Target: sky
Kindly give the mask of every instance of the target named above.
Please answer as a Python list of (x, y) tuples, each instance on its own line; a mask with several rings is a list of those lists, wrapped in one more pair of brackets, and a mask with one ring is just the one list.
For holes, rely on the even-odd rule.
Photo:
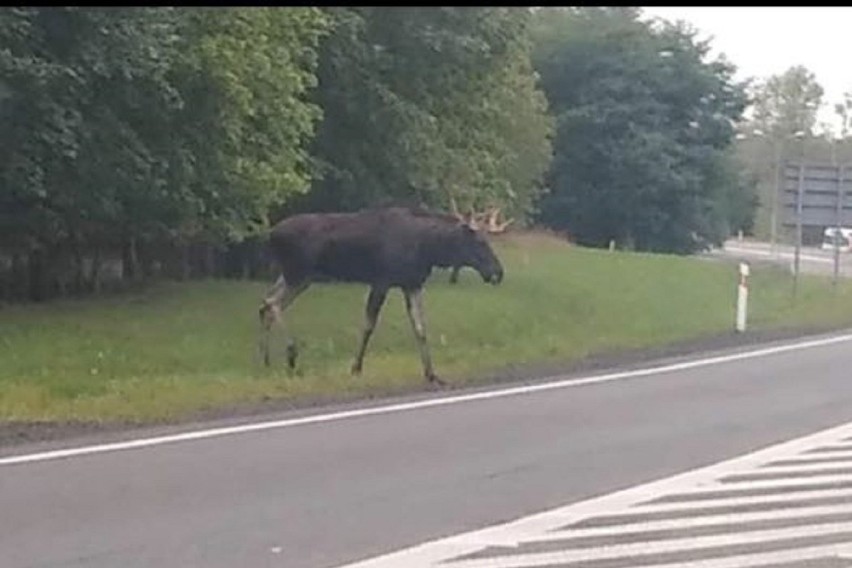
[(802, 64), (815, 74), (817, 80), (824, 90), (823, 105), (817, 119), (836, 126), (837, 122), (833, 109), (835, 103), (841, 102), (844, 91), (852, 91), (852, 7), (641, 7), (646, 17), (656, 16), (671, 20), (685, 20), (699, 30), (699, 39), (711, 38), (711, 58), (721, 52), (738, 67), (737, 80), (749, 77), (763, 78), (782, 73), (791, 66)]

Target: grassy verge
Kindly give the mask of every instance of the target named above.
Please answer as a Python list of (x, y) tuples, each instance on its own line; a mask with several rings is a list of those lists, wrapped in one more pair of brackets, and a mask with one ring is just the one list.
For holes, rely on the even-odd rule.
[[(304, 294), (289, 311), (289, 324), (302, 344), (299, 372), (291, 376), (283, 367), (283, 349), (276, 352), (278, 366), (268, 371), (260, 366), (256, 354), (257, 327), (256, 308), (267, 284), (223, 281), (184, 284), (166, 283), (132, 295), (95, 300), (54, 302), (45, 305), (8, 307), (0, 311), (0, 421), (75, 420), (145, 420), (174, 418), (183, 414), (235, 403), (403, 390), (422, 381), (416, 348), (398, 292), (389, 297), (366, 359), (364, 375), (356, 380), (347, 374), (360, 331), (366, 288), (352, 285), (316, 285)], [(736, 274), (733, 264), (670, 256), (615, 253), (570, 247), (547, 237), (523, 236), (498, 243), (508, 276), (501, 287), (484, 286), (473, 271), (463, 271), (458, 285), (448, 285), (448, 272), (437, 272), (426, 290), (427, 326), (438, 373), (459, 384), (510, 364), (572, 362), (593, 353), (664, 345), (674, 341), (727, 332), (732, 329)], [(790, 275), (773, 268), (757, 268), (751, 280), (750, 326), (759, 329), (800, 326), (852, 324), (852, 283), (846, 283), (834, 294), (828, 279), (803, 277), (798, 302), (792, 302)]]

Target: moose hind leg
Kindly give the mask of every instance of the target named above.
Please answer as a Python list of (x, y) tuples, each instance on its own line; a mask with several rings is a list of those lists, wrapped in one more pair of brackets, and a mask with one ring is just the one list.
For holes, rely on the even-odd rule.
[(377, 322), (380, 311), (385, 301), (387, 293), (387, 288), (379, 287), (371, 287), (366, 305), (365, 322), (358, 351), (350, 372), (354, 375), (360, 374), (362, 370), (363, 360), (368, 344)]
[(271, 328), (280, 318), (280, 309), (278, 305), (286, 289), (286, 284), (283, 276), (279, 276), (267, 293), (258, 311), (261, 327), (261, 335), (259, 343), (259, 348), (266, 366), (270, 365), (269, 345)]
[(404, 290), (404, 294), (407, 312), (416, 338), (418, 343), (425, 378), (430, 382), (444, 386), (445, 382), (438, 378), (433, 369), (428, 341), (426, 336), (422, 297), (422, 288), (414, 290)]
[[(274, 324), (282, 321), (283, 311), (309, 286), (308, 282), (302, 282), (289, 287), (282, 275), (274, 284), (261, 304), (259, 314), (262, 327), (262, 337), (260, 347), (266, 367), (270, 365), (270, 350), (269, 345), (272, 328)], [(291, 369), (295, 367), (297, 352), (294, 340), (289, 337), (287, 348), (288, 365)], [(285, 336), (287, 335), (285, 325)]]

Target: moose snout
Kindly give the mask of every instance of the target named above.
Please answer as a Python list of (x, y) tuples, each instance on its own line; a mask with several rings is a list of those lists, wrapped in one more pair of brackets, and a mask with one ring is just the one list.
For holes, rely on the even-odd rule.
[(501, 283), (503, 279), (504, 274), (502, 268), (498, 268), (492, 275), (490, 280), (493, 285), (497, 285)]

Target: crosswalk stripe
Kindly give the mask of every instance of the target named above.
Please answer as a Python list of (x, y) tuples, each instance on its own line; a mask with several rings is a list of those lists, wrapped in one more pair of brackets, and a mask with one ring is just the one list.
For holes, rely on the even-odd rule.
[(809, 456), (792, 456), (789, 458), (768, 463), (762, 466), (762, 469), (770, 470), (776, 468), (792, 466), (791, 467), (821, 464), (826, 464), (843, 465), (852, 464), (852, 454), (844, 455), (839, 457), (821, 456), (817, 457)]
[(828, 462), (826, 463), (806, 463), (795, 465), (788, 465), (771, 467), (762, 467), (757, 469), (752, 472), (740, 474), (743, 477), (756, 478), (760, 476), (793, 476), (806, 474), (808, 475), (826, 472), (843, 472), (847, 474), (852, 474), (852, 463), (844, 463)]
[[(852, 545), (846, 544), (835, 544), (824, 546), (810, 547), (774, 552), (759, 552), (719, 558), (688, 560), (684, 562), (642, 563), (641, 568), (733, 568), (758, 567), (770, 565), (775, 566), (788, 563), (797, 562), (838, 559), (844, 559), (849, 561), (849, 566), (852, 566)], [(488, 568), (530, 568), (543, 565), (509, 563), (500, 559), (484, 565)], [(447, 568), (456, 568), (456, 564), (446, 564)], [(558, 568), (570, 568), (563, 565)]]
[(556, 567), (601, 568), (754, 568), (798, 562), (842, 560), (852, 565), (852, 422), (724, 462), (505, 523), (435, 541), (342, 567), (347, 568), (512, 568)]
[(826, 537), (832, 535), (847, 535), (846, 543), (852, 541), (852, 522), (846, 522), (749, 533), (691, 538), (685, 543), (682, 539), (609, 546), (594, 549), (572, 550), (564, 550), (556, 552), (535, 553), (457, 561), (450, 562), (447, 567), (458, 568), (497, 568), (545, 566), (552, 564), (610, 559), (641, 555), (651, 555), (671, 552), (696, 553), (712, 548), (748, 544), (757, 544), (788, 539), (814, 537)]
[[(762, 495), (742, 497), (715, 498), (711, 500), (696, 499), (687, 501), (679, 501), (642, 504), (620, 512), (634, 514), (638, 513), (671, 512), (706, 509), (711, 506), (760, 505), (775, 505), (782, 507), (786, 504), (803, 501), (817, 500), (830, 497), (843, 498), (852, 498), (852, 488), (834, 489), (803, 492), (793, 492), (786, 494), (767, 496)], [(660, 498), (685, 496), (690, 497), (700, 496), (702, 492), (695, 492), (689, 491), (660, 497)]]
[(748, 513), (715, 515), (703, 517), (657, 521), (648, 521), (622, 524), (616, 526), (567, 528), (532, 537), (527, 542), (543, 542), (563, 540), (569, 538), (586, 538), (615, 536), (626, 533), (637, 534), (659, 531), (670, 531), (722, 526), (730, 526), (734, 527), (751, 522), (814, 518), (847, 513), (852, 515), (852, 502), (844, 505), (810, 507), (801, 509), (786, 509)]

